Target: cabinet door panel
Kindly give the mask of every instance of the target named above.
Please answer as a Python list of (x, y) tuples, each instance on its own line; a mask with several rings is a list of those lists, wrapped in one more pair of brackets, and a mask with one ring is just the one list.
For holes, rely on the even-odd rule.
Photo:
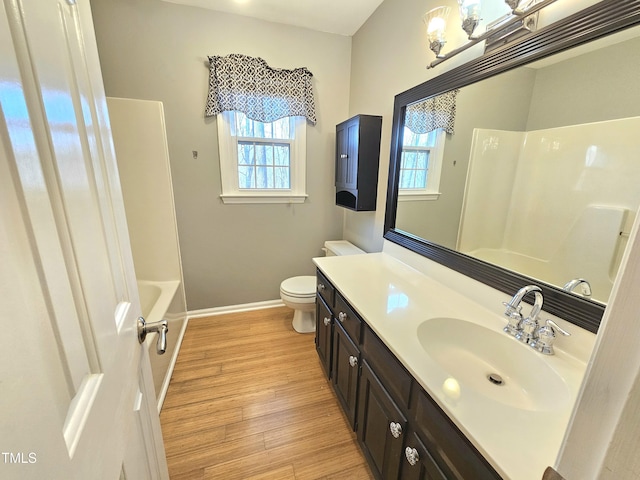
[(407, 420), (375, 374), (371, 369), (367, 361), (363, 360), (362, 371), (360, 380), (358, 416), (358, 439), (365, 454), (368, 458), (376, 476), (383, 479), (398, 479), (399, 470), (402, 453), (403, 441), (407, 427)]
[(423, 390), (420, 390), (416, 396), (415, 415), (416, 427), (424, 443), (448, 478), (458, 480), (465, 480), (471, 478), (475, 480), (495, 480), (501, 478), (458, 428), (435, 403), (433, 399)]
[(348, 170), (349, 165), (348, 162), (349, 155), (348, 130), (348, 124), (343, 124), (336, 127), (336, 160), (335, 183), (337, 187), (344, 188), (348, 188), (347, 184)]
[(331, 370), (332, 329), (333, 325), (332, 315), (331, 311), (319, 294), (316, 300), (316, 349), (326, 373), (330, 378)]
[(338, 398), (342, 405), (351, 427), (355, 430), (357, 393), (360, 353), (358, 348), (349, 337), (345, 330), (337, 323), (335, 322), (333, 336), (333, 351), (332, 370), (331, 375), (333, 380), (334, 388)]
[(345, 185), (347, 188), (356, 189), (358, 186), (358, 167), (359, 155), (358, 151), (359, 147), (359, 138), (360, 134), (359, 129), (359, 122), (353, 122), (347, 126), (347, 158), (345, 159), (346, 167)]
[(400, 473), (399, 479), (403, 480), (447, 480), (447, 479), (435, 462), (433, 458), (415, 432), (408, 432), (406, 446), (403, 452), (403, 458), (401, 462)]

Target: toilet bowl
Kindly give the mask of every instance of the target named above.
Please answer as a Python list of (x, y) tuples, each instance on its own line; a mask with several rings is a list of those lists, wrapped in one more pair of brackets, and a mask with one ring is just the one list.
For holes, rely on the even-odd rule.
[[(315, 332), (316, 323), (315, 314), (316, 282), (316, 276), (298, 276), (285, 279), (280, 286), (280, 295), (283, 302), (286, 306), (294, 310), (294, 314), (292, 325), (295, 331), (299, 333), (308, 333)], [(327, 256), (332, 256), (357, 254), (365, 252), (347, 241), (342, 240), (338, 241), (326, 241), (323, 250)]]
[(289, 278), (282, 282), (280, 288), (280, 295), (282, 300), (285, 305), (294, 310), (294, 315), (292, 323), (294, 330), (300, 333), (309, 333), (315, 331), (315, 306), (316, 276), (297, 276)]

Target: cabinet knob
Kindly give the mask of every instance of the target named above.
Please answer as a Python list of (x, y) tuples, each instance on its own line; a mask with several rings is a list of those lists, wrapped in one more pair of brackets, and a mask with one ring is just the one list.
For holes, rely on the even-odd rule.
[(320, 282), (317, 286), (317, 290), (320, 291), (322, 291), (326, 289), (325, 285), (321, 283)]
[(339, 312), (338, 319), (341, 321), (339, 322), (344, 322), (348, 317), (348, 315), (344, 312)]
[(348, 156), (347, 154), (341, 154), (340, 157), (341, 159), (345, 159), (349, 157)]
[(411, 466), (415, 466), (419, 461), (419, 456), (418, 452), (415, 448), (407, 447), (405, 450), (405, 455), (408, 462)]
[(325, 326), (329, 326), (329, 325), (331, 321), (332, 320), (328, 317), (325, 317), (323, 320), (323, 322)]
[(353, 367), (357, 366), (358, 362), (358, 358), (355, 356), (349, 356), (349, 363), (351, 367)]
[(399, 423), (395, 422), (391, 422), (389, 426), (392, 436), (396, 439), (400, 437), (402, 433), (402, 427)]

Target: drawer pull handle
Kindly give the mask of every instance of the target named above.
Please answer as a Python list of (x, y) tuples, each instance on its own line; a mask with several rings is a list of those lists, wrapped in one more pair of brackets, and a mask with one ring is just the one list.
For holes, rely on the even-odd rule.
[(317, 286), (317, 290), (321, 292), (322, 291), (326, 289), (325, 285), (321, 283), (320, 282)]
[(340, 157), (341, 159), (345, 159), (349, 157), (348, 156), (347, 154), (341, 154)]
[(339, 322), (344, 322), (348, 317), (348, 315), (344, 312), (339, 312), (338, 319), (341, 321)]
[(351, 367), (353, 367), (357, 366), (358, 362), (358, 358), (355, 356), (349, 356), (349, 363)]
[(405, 455), (408, 462), (411, 466), (415, 466), (419, 461), (419, 456), (418, 452), (415, 448), (407, 447), (405, 450)]
[(325, 317), (323, 320), (323, 322), (325, 326), (329, 326), (329, 325), (331, 321), (332, 320), (328, 317)]
[(399, 423), (393, 422), (391, 422), (389, 426), (392, 436), (397, 439), (401, 436), (402, 432), (402, 427)]

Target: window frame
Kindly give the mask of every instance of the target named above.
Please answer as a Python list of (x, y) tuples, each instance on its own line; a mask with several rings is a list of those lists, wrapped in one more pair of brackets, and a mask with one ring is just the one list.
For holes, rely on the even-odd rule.
[[(237, 204), (262, 203), (266, 204), (281, 203), (304, 203), (308, 196), (306, 192), (306, 119), (301, 116), (289, 117), (293, 134), (293, 139), (264, 139), (253, 137), (232, 136), (231, 124), (235, 121), (235, 111), (226, 111), (217, 115), (219, 154), (222, 192), (220, 196), (224, 204)], [(260, 142), (261, 139), (267, 144), (276, 143), (290, 143), (290, 189), (240, 189), (238, 177), (238, 141)]]
[(441, 194), (440, 189), (440, 183), (444, 153), (445, 140), (447, 135), (445, 129), (437, 129), (435, 145), (431, 147), (410, 147), (411, 150), (420, 151), (430, 151), (427, 167), (427, 182), (425, 188), (415, 189), (406, 189), (398, 188), (398, 202), (413, 201), (433, 201), (438, 199)]

